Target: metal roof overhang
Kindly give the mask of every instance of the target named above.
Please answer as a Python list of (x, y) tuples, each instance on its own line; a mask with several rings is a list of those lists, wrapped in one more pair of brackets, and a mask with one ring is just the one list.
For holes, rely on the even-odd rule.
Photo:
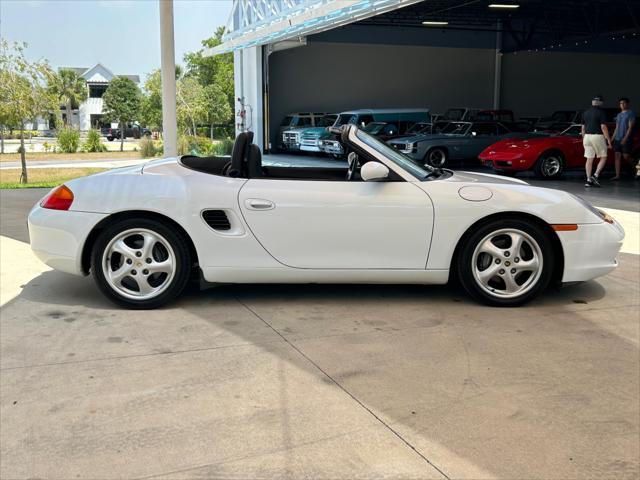
[(213, 48), (206, 49), (204, 53), (211, 56), (256, 46), (263, 45), (317, 33), (361, 20), (422, 1), (423, 0), (306, 0), (293, 8), (283, 11), (278, 14), (234, 31), (226, 35), (223, 43)]

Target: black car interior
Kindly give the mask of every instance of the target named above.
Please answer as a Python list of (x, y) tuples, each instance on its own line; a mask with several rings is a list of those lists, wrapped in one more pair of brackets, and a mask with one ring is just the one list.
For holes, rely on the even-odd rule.
[(356, 163), (349, 166), (323, 167), (268, 166), (262, 166), (262, 155), (259, 147), (252, 143), (253, 137), (253, 132), (243, 132), (238, 135), (235, 141), (231, 157), (201, 157), (189, 155), (182, 156), (179, 161), (185, 167), (204, 173), (235, 178), (253, 178), (276, 179), (307, 180), (334, 181), (362, 181), (358, 169), (367, 158), (360, 153), (360, 160), (356, 159)]

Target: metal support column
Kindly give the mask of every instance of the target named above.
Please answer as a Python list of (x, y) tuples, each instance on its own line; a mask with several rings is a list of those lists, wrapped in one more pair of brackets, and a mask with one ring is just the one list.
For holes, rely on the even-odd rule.
[(494, 77), (493, 107), (493, 109), (500, 109), (501, 99), (501, 77), (502, 63), (503, 31), (502, 21), (497, 21), (496, 42), (495, 50)]
[(174, 34), (173, 5), (173, 0), (159, 0), (160, 22), (162, 97), (163, 131), (164, 157), (170, 157), (177, 156), (177, 131), (176, 98), (175, 59)]

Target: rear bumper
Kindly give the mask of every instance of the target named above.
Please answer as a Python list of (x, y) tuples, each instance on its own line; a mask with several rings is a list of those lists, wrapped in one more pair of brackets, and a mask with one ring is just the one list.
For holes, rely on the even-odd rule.
[(618, 264), (616, 258), (620, 250), (625, 234), (621, 226), (616, 221), (612, 224), (604, 222), (597, 224), (581, 224), (576, 231), (557, 232), (563, 247), (564, 255), (564, 270), (562, 282), (573, 282), (590, 280), (605, 275), (615, 269)]
[(54, 210), (42, 208), (37, 204), (31, 211), (28, 217), (28, 225), (31, 248), (36, 256), (47, 265), (57, 270), (77, 275), (85, 275), (82, 266), (82, 250), (87, 237), (95, 225), (105, 218), (107, 214)]

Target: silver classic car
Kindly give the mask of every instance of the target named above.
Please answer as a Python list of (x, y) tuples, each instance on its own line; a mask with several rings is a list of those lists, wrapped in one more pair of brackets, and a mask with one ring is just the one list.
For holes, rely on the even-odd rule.
[(411, 136), (400, 137), (389, 141), (390, 145), (405, 154), (418, 161), (437, 167), (445, 166), (449, 160), (461, 160), (474, 159), (488, 146), (504, 138), (523, 138), (532, 134), (518, 131), (517, 127), (511, 127), (499, 122), (449, 122), (436, 129), (437, 133), (429, 134), (423, 133)]

